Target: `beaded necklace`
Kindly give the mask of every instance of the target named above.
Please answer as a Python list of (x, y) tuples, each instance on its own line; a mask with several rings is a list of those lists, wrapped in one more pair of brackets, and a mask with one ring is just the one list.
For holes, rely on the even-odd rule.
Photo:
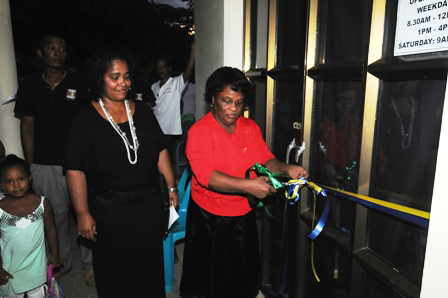
[[(139, 147), (139, 143), (137, 138), (136, 131), (130, 109), (129, 104), (127, 99), (124, 101), (126, 109), (128, 121), (131, 133), (133, 144), (131, 144), (127, 137), (125, 132), (123, 132), (115, 121), (114, 121), (107, 108), (102, 101), (100, 97), (99, 100), (100, 105), (108, 120), (111, 125), (120, 136), (124, 142), (127, 152), (128, 159), (131, 164), (137, 164), (137, 151)], [(135, 158), (133, 161), (131, 158), (129, 149), (133, 150)]]

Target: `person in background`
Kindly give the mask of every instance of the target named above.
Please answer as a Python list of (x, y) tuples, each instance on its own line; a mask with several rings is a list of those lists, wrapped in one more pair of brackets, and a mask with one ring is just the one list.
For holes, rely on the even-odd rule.
[(151, 88), (156, 98), (154, 110), (154, 114), (158, 121), (163, 132), (167, 137), (167, 147), (171, 158), (173, 156), (175, 145), (175, 141), (181, 139), (182, 132), (181, 121), (181, 108), (180, 106), (182, 93), (184, 90), (192, 73), (194, 65), (195, 53), (195, 42), (193, 41), (190, 52), (190, 55), (184, 72), (180, 75), (176, 77), (171, 77), (170, 73), (172, 69), (172, 60), (166, 56), (160, 56), (155, 59), (157, 74), (160, 80), (152, 85)]
[(264, 164), (270, 172), (284, 173), (293, 179), (309, 177), (307, 171), (302, 167), (283, 163), (277, 160), (269, 150), (262, 137), (260, 129), (253, 120), (241, 116), (245, 106), (252, 98), (252, 86), (243, 73), (235, 68), (223, 67), (216, 70), (207, 80), (205, 98), (206, 102), (212, 105), (212, 110), (189, 129), (186, 153), (193, 172), (191, 195), (188, 208), (183, 270), (180, 288), (181, 297), (235, 297), (248, 298), (257, 296), (260, 285), (260, 272), (259, 251), (255, 213), (249, 204), (247, 196), (251, 195), (261, 199), (273, 194), (277, 190), (269, 183), (269, 178), (261, 176), (257, 178), (253, 172), (250, 179), (245, 179), (246, 170), (257, 162)]
[(165, 137), (150, 107), (143, 102), (132, 100), (136, 97), (130, 91), (133, 78), (134, 60), (132, 54), (126, 50), (118, 48), (104, 48), (96, 52), (87, 62), (85, 73), (89, 86), (91, 102), (83, 107), (73, 121), (68, 138), (66, 157), (67, 182), (78, 219), (78, 235), (95, 242), (93, 248), (93, 259), (98, 297), (148, 297), (161, 298), (165, 297), (163, 250), (164, 224), (164, 208), (159, 178), (162, 173), (169, 189), (169, 198), (172, 205), (176, 206), (178, 201), (176, 184), (165, 142)]
[(141, 80), (136, 79), (138, 80), (135, 85), (135, 100), (137, 100), (141, 101), (145, 103), (152, 108), (156, 105), (155, 104), (156, 99), (154, 94), (149, 86)]
[[(61, 36), (54, 34), (45, 34), (39, 39), (36, 52), (42, 63), (42, 68), (38, 73), (30, 75), (21, 82), (18, 89), (16, 103), (14, 112), (22, 117), (20, 126), (22, 145), (25, 159), (30, 165), (31, 171), (34, 177), (33, 188), (35, 193), (47, 197), (53, 206), (59, 241), (60, 253), (63, 263), (61, 270), (54, 275), (58, 278), (72, 269), (72, 254), (68, 228), (70, 200), (62, 167), (63, 160), (66, 144), (66, 138), (70, 123), (87, 96), (87, 90), (82, 78), (79, 74), (66, 70), (65, 65), (67, 57), (65, 40)], [(92, 262), (91, 250), (80, 244), (83, 265), (85, 272), (85, 283), (90, 286), (95, 284)]]
[(321, 144), (326, 150), (325, 158), (320, 164), (323, 173), (325, 184), (332, 187), (351, 191), (355, 191), (358, 170), (359, 158), (359, 154), (361, 143), (361, 129), (362, 129), (356, 109), (357, 103), (356, 89), (347, 84), (337, 91), (333, 102), (334, 106), (330, 114), (322, 116), (322, 130), (320, 140)]
[[(28, 163), (14, 155), (8, 155), (4, 161), (0, 163), (0, 186), (5, 193), (5, 198), (0, 201), (0, 229), (1, 233), (0, 244), (1, 253), (0, 280), (0, 297), (24, 297), (25, 292), (27, 298), (46, 298), (45, 284), (47, 280), (47, 263), (56, 267), (60, 266), (59, 250), (56, 230), (51, 203), (45, 197), (34, 194), (31, 190), (31, 174)], [(48, 240), (51, 256), (47, 262), (45, 247), (45, 235)]]
[(134, 75), (134, 79), (132, 85), (133, 92), (135, 96), (134, 100), (138, 100), (143, 102), (150, 106), (150, 107), (154, 107), (156, 99), (154, 94), (152, 90), (151, 89), (151, 85), (147, 84), (145, 77), (143, 73), (142, 64), (144, 65), (144, 62), (140, 60), (141, 61), (137, 61), (137, 62), (140, 67), (137, 67), (136, 74)]

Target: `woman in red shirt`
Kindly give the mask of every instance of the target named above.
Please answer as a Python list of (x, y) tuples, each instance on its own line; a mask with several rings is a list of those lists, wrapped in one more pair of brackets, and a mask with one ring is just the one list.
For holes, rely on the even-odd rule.
[(252, 195), (258, 198), (264, 198), (276, 192), (275, 188), (270, 185), (267, 177), (256, 177), (255, 173), (250, 179), (245, 179), (245, 171), (257, 162), (266, 165), (269, 171), (286, 173), (291, 178), (308, 177), (308, 172), (303, 167), (282, 163), (275, 158), (264, 141), (259, 128), (253, 120), (241, 116), (245, 106), (252, 96), (251, 84), (241, 71), (235, 68), (223, 67), (215, 71), (208, 79), (206, 85), (206, 102), (212, 104), (212, 111), (199, 120), (189, 131), (186, 151), (193, 173), (190, 204), (188, 208), (187, 225), (183, 270), (180, 292), (182, 297), (256, 297), (258, 293), (260, 271), (257, 232), (255, 216), (247, 200), (247, 195)]

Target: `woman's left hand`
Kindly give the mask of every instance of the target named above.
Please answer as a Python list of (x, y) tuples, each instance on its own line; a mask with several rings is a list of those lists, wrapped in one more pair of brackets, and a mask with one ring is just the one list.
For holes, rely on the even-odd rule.
[(309, 176), (309, 175), (305, 168), (304, 168), (300, 166), (288, 164), (281, 162), (275, 158), (272, 158), (266, 162), (266, 166), (270, 172), (277, 172), (283, 173), (289, 176), (289, 178), (294, 179), (305, 178), (306, 180)]
[(177, 207), (178, 205), (179, 197), (177, 192), (171, 192), (169, 193), (170, 201), (170, 206), (172, 206)]
[(309, 176), (308, 172), (303, 167), (299, 166), (291, 165), (287, 165), (285, 172), (290, 178), (295, 179), (303, 178), (307, 179)]

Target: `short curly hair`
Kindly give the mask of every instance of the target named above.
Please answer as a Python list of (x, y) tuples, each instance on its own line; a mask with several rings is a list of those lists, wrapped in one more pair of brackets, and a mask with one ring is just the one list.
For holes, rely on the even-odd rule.
[[(135, 58), (132, 52), (131, 52), (125, 48), (110, 46), (108, 47), (104, 47), (96, 51), (88, 60), (84, 68), (84, 74), (89, 90), (89, 95), (91, 99), (97, 101), (102, 95), (104, 91), (104, 76), (108, 70), (112, 67), (115, 60), (121, 60), (127, 63), (130, 76), (132, 83), (135, 72)], [(126, 96), (132, 99), (135, 97), (131, 89)]]
[(230, 87), (233, 91), (237, 92), (241, 92), (244, 98), (244, 106), (251, 102), (253, 94), (253, 89), (252, 85), (242, 71), (236, 68), (228, 67), (221, 67), (214, 71), (209, 77), (206, 82), (205, 101), (210, 104), (212, 103), (212, 98), (217, 96), (217, 94), (223, 91), (225, 87)]
[(50, 32), (40, 36), (36, 44), (36, 48), (42, 50), (43, 50), (47, 44), (49, 39), (52, 38), (56, 38), (60, 39), (64, 41), (64, 43), (66, 42), (64, 37), (61, 35), (57, 33)]
[(9, 154), (0, 164), (0, 183), (6, 171), (7, 170), (14, 167), (19, 167), (23, 169), (27, 174), (30, 178), (31, 174), (30, 167), (26, 161), (20, 158), (13, 154)]

